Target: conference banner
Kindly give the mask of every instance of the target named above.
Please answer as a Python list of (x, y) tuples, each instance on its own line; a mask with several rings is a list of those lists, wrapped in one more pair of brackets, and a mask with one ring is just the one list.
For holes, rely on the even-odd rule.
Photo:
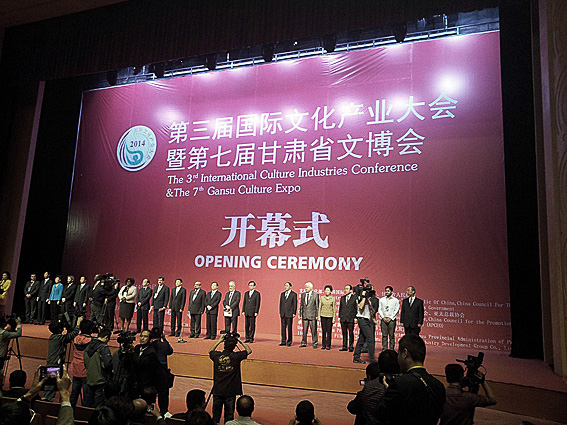
[(510, 324), (499, 40), (498, 31), (262, 64), (84, 92), (64, 259), (65, 272), (77, 275), (112, 272), (120, 278), (135, 277), (137, 286), (146, 276), (154, 286), (161, 275), (171, 288), (178, 277), (189, 291), (198, 280), (207, 291), (214, 280), (223, 294), (232, 279), (242, 294), (253, 279), (262, 297), (256, 333), (277, 336), (280, 330), (279, 299), (286, 281), (300, 294), (309, 280), (320, 294), (325, 285), (332, 285), (337, 301), (347, 283), (354, 285), (367, 276), (381, 297), (387, 284), (401, 300), (409, 284), (425, 302), (425, 321), (422, 334), (430, 346), (509, 351), (511, 331)]

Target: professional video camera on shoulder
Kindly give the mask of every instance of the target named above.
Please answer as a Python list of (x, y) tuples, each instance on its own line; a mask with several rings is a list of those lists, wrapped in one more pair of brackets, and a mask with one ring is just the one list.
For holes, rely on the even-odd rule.
[(375, 296), (376, 292), (373, 287), (370, 283), (370, 280), (366, 277), (360, 279), (360, 283), (353, 287), (353, 290), (357, 297), (358, 298), (364, 297), (368, 299)]
[(117, 283), (120, 284), (120, 279), (118, 279), (115, 277), (113, 273), (108, 273), (100, 276), (100, 279), (110, 286), (111, 286)]
[(466, 360), (462, 360), (456, 359), (457, 362), (464, 363), (465, 367), (465, 374), (463, 378), (460, 382), (461, 388), (468, 388), (468, 391), (472, 393), (478, 393), (479, 388), (484, 382), (485, 378), (485, 374), (479, 371), (479, 369), (482, 365), (484, 354), (483, 352), (479, 352), (477, 356), (468, 355)]
[(117, 336), (117, 341), (123, 348), (133, 347), (134, 342), (136, 337), (136, 333), (135, 332), (127, 331), (121, 331), (120, 330), (118, 338)]

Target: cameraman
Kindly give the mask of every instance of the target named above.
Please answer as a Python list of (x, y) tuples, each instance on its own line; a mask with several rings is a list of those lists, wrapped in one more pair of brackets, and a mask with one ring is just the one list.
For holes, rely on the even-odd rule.
[(353, 355), (353, 363), (366, 363), (361, 358), (361, 354), (364, 344), (366, 343), (370, 361), (374, 361), (375, 345), (375, 328), (377, 321), (375, 317), (378, 309), (378, 300), (372, 287), (366, 279), (363, 283), (361, 279), (361, 284), (355, 287), (357, 294), (357, 312), (356, 317), (360, 331), (359, 337)]
[(449, 384), (446, 389), (446, 401), (443, 412), (440, 419), (440, 425), (473, 425), (475, 407), (485, 407), (495, 405), (496, 401), (492, 390), (488, 384), (484, 379), (484, 375), (477, 371), (477, 376), (481, 382), (481, 385), (486, 395), (482, 396), (469, 391), (464, 391), (461, 382), (464, 377), (464, 370), (462, 366), (458, 364), (448, 364), (445, 368), (446, 379)]
[(112, 358), (113, 372), (114, 370), (113, 381), (118, 382), (120, 396), (126, 396), (131, 398), (135, 398), (134, 379), (133, 373), (134, 371), (133, 363), (134, 349), (134, 344), (135, 336), (128, 331), (121, 331), (117, 339), (117, 341), (120, 345), (118, 349), (113, 353)]
[[(237, 395), (242, 395), (242, 384), (240, 363), (248, 357), (252, 352), (251, 348), (247, 344), (242, 342), (238, 334), (234, 333), (227, 333), (222, 335), (218, 341), (209, 349), (209, 356), (213, 362), (213, 379), (214, 383), (211, 391), (213, 395), (213, 419), (216, 424), (220, 423), (223, 406), (224, 406), (224, 423), (234, 419), (235, 404)], [(233, 352), (239, 342), (246, 351)], [(224, 342), (224, 351), (216, 351), (216, 349), (221, 342)]]
[(15, 320), (16, 330), (14, 331), (12, 327), (4, 316), (0, 316), (0, 374), (4, 369), (4, 365), (8, 351), (8, 347), (10, 339), (22, 337), (22, 331), (21, 320), (18, 316)]

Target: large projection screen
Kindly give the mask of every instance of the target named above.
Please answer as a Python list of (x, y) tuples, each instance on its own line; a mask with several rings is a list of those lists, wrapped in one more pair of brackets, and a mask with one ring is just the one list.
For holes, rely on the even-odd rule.
[[(64, 271), (76, 275), (112, 272), (122, 279), (134, 277), (138, 285), (145, 276), (154, 283), (161, 274), (170, 287), (178, 276), (189, 290), (198, 279), (207, 290), (215, 280), (224, 294), (231, 279), (243, 293), (252, 279), (263, 297), (256, 332), (265, 337), (279, 335), (279, 297), (286, 280), (300, 293), (309, 280), (320, 293), (326, 284), (331, 284), (338, 299), (346, 285), (368, 276), (380, 295), (389, 284), (401, 300), (409, 284), (425, 302), (426, 319), (422, 335), (431, 346), (507, 351), (510, 347), (510, 325), (499, 32), (489, 32), (250, 66), (84, 92), (64, 259)], [(302, 321), (295, 320), (297, 333)]]

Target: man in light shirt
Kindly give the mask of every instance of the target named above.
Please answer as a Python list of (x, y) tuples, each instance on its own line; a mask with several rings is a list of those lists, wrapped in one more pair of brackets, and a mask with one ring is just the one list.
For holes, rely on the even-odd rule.
[(395, 345), (395, 340), (396, 318), (400, 308), (399, 300), (393, 296), (393, 290), (392, 286), (385, 286), (385, 296), (379, 299), (379, 313), (381, 321), (382, 343), (382, 351), (389, 349), (394, 351)]

